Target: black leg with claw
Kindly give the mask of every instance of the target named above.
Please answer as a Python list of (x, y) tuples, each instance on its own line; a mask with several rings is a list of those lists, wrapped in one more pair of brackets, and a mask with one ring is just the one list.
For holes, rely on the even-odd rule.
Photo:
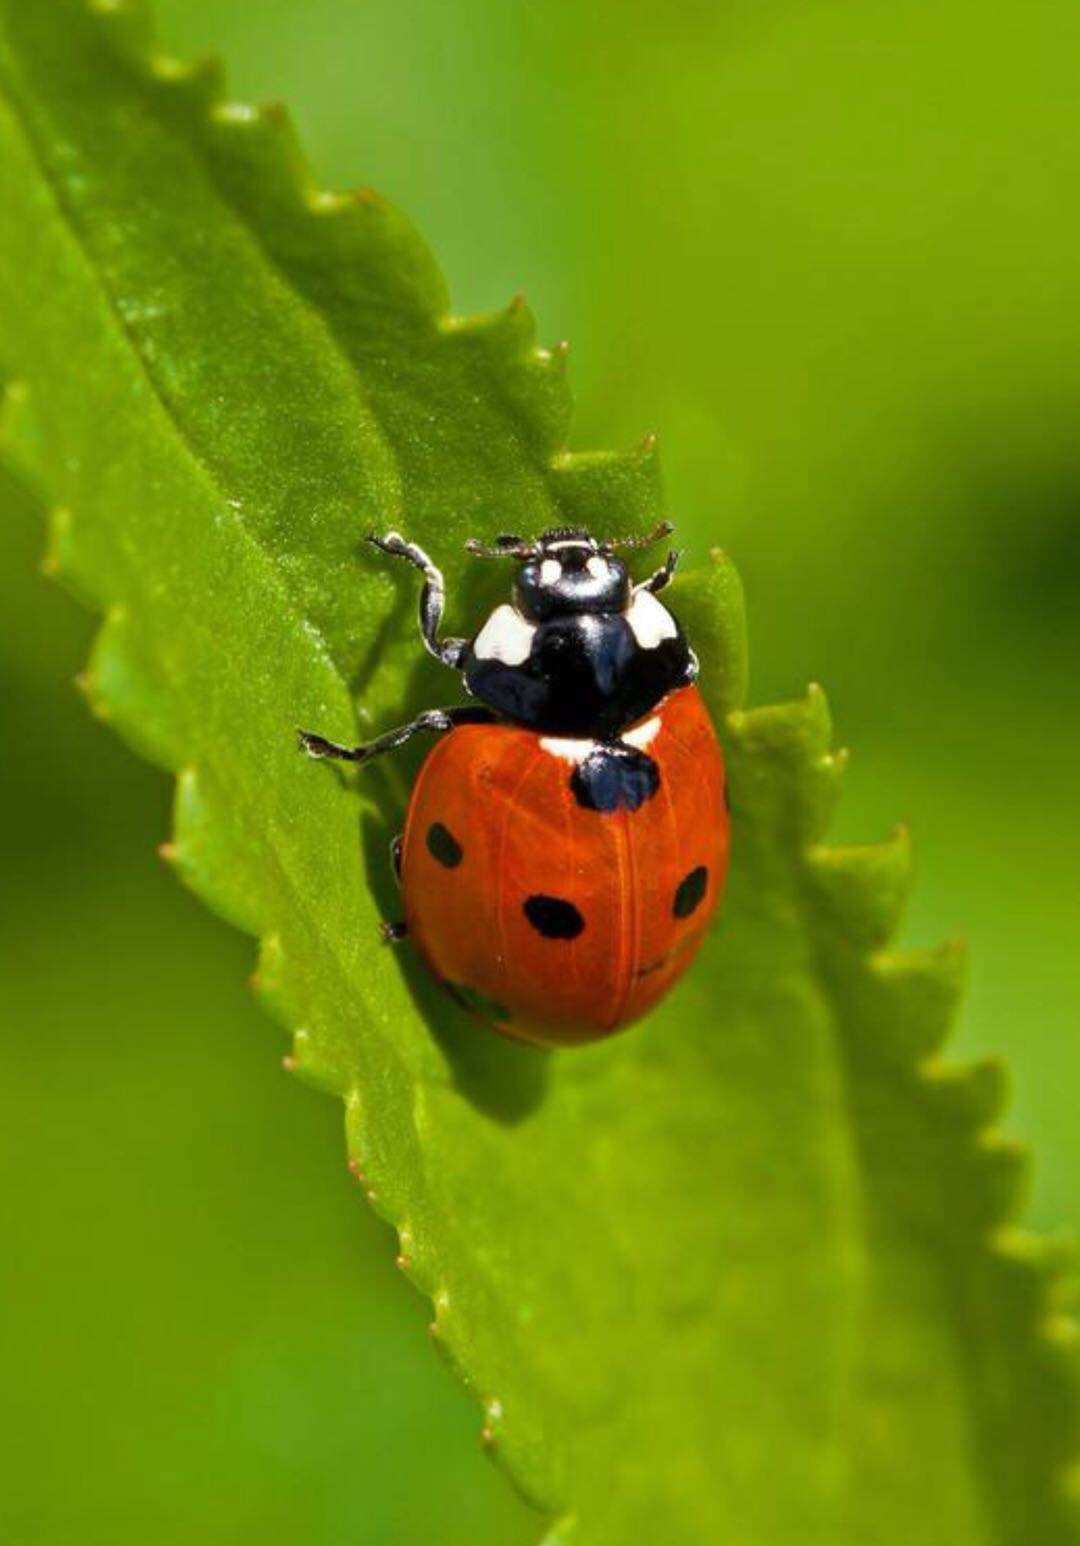
[(422, 640), (429, 653), (452, 669), (460, 669), (467, 641), (458, 638), (440, 639), (438, 635), (445, 603), (445, 584), (442, 573), (421, 547), (408, 541), (396, 532), (392, 531), (382, 536), (371, 533), (367, 539), (386, 554), (407, 561), (423, 573), (424, 581), (419, 603), (419, 623)]
[(672, 578), (679, 561), (680, 555), (678, 551), (672, 550), (668, 554), (664, 565), (645, 580), (635, 587), (635, 590), (647, 590), (654, 594), (665, 588)]
[(427, 710), (408, 723), (384, 734), (369, 743), (353, 747), (347, 747), (330, 741), (315, 733), (302, 730), (298, 732), (300, 749), (316, 760), (331, 759), (362, 764), (374, 757), (396, 749), (420, 732), (443, 733), (463, 724), (482, 724), (493, 723), (497, 717), (493, 712), (480, 706), (464, 705), (442, 709)]

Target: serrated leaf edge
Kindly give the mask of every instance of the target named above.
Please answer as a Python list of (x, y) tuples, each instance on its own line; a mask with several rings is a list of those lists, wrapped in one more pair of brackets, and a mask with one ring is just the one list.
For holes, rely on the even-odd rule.
[[(964, 948), (953, 944), (923, 953), (886, 948), (899, 920), (903, 899), (883, 895), (882, 875), (893, 888), (909, 884), (910, 846), (905, 832), (879, 845), (831, 847), (821, 839), (848, 757), (831, 749), (831, 724), (825, 694), (813, 683), (802, 700), (729, 713), (725, 727), (730, 740), (797, 759), (806, 775), (811, 797), (797, 815), (801, 837), (798, 849), (807, 894), (819, 897), (824, 881), (840, 879), (856, 899), (834, 913), (836, 928), (886, 993), (895, 996), (913, 987), (933, 994), (941, 1005), (932, 1045), (879, 1047), (876, 1052), (907, 1067), (930, 1103), (947, 1093), (956, 1119), (964, 1119), (973, 1171), (986, 1191), (989, 1205), (974, 1248), (989, 1263), (1017, 1265), (1038, 1280), (1038, 1312), (1016, 1330), (1017, 1360), (1074, 1362), (1077, 1322), (1061, 1305), (1076, 1265), (1072, 1246), (1020, 1231), (1013, 1223), (1022, 1201), (1016, 1177), (1028, 1152), (993, 1126), (1004, 1100), (999, 1064), (943, 1065), (936, 1056), (959, 1002)], [(128, 64), (150, 82), (188, 95), (189, 107), (225, 132), (270, 131), (283, 187), (291, 189), (297, 218), (344, 222), (393, 221), (420, 274), (437, 271), (428, 249), (409, 222), (370, 189), (338, 193), (316, 187), (285, 110), (277, 104), (255, 107), (226, 98), (224, 70), (213, 57), (185, 63), (156, 50), (148, 7), (141, 0), (84, 0)], [(555, 502), (572, 517), (588, 521), (595, 472), (618, 470), (639, 496), (629, 501), (628, 519), (637, 524), (661, 506), (656, 439), (650, 435), (626, 452), (570, 452), (554, 429), (570, 417), (565, 344), (548, 350), (537, 345), (535, 317), (519, 296), (501, 311), (459, 317), (429, 304), (428, 321), (446, 335), (473, 344), (501, 365), (510, 408), (519, 418), (537, 377), (556, 390), (556, 405), (533, 429), (534, 440), (543, 449)], [(449, 1294), (416, 1266), (421, 1247), (408, 1221), (390, 1211), (364, 1175), (363, 1158), (351, 1144), (348, 1164), (376, 1211), (397, 1230), (399, 1266), (433, 1303), (432, 1336), (467, 1388), (477, 1395), (466, 1357), (457, 1355)], [(269, 1012), (292, 1029), (293, 1049), (284, 1061), (288, 1070), (344, 1098), (347, 1118), (361, 1107), (360, 1091), (344, 1087), (336, 1071), (320, 1064), (304, 1028), (295, 1026), (275, 984), (280, 977), (280, 941), (271, 934), (262, 938), (253, 987)], [(188, 766), (177, 773), (177, 836), (162, 846), (163, 856), (207, 904), (246, 931), (259, 935), (259, 922), (199, 871), (185, 836), (183, 814), (198, 798), (198, 771)], [(39, 465), (28, 392), (18, 381), (6, 383), (0, 408), (0, 453), (16, 473), (45, 495), (48, 470)], [(53, 504), (43, 569), (80, 591), (70, 509)], [(480, 1436), (527, 1499), (546, 1513), (552, 1511), (498, 1447), (506, 1418), (498, 1395), (479, 1396), (485, 1417)], [(1080, 1518), (1080, 1460), (1074, 1459), (1046, 1475), (1047, 1495), (1068, 1504), (1073, 1529)], [(92, 665), (82, 680), (95, 712), (130, 740), (139, 733), (113, 710)], [(553, 1522), (543, 1546), (567, 1546), (574, 1532), (574, 1514), (568, 1511)], [(874, 945), (857, 936), (875, 910)], [(112, 608), (101, 633), (118, 620)]]
[[(943, 1062), (939, 1052), (955, 1018), (966, 976), (966, 944), (955, 939), (933, 949), (906, 950), (887, 943), (901, 922), (896, 887), (906, 891), (910, 878), (910, 838), (903, 827), (879, 844), (829, 846), (821, 840), (848, 756), (831, 751), (831, 722), (825, 694), (813, 683), (802, 700), (729, 714), (728, 729), (738, 743), (802, 760), (808, 772), (825, 776), (826, 791), (812, 789), (801, 823), (805, 838), (800, 850), (804, 890), (813, 903), (821, 901), (823, 878), (832, 886), (841, 877), (850, 890), (844, 905), (830, 911), (836, 938), (894, 1006), (894, 1037), (860, 1051), (909, 1075), (929, 1113), (943, 1105), (969, 1160), (967, 1201), (974, 1221), (966, 1244), (973, 1260), (993, 1275), (1002, 1265), (1018, 1268), (1034, 1281), (1027, 1309), (1004, 1334), (999, 1327), (992, 1343), (1003, 1356), (1046, 1380), (1070, 1382), (1065, 1454), (1047, 1462), (1043, 1479), (1055, 1539), (1074, 1540), (1080, 1531), (1080, 1439), (1075, 1388), (1079, 1326), (1071, 1310), (1078, 1254), (1070, 1238), (1049, 1239), (1018, 1227), (1015, 1222), (1025, 1203), (1030, 1150), (998, 1127), (1007, 1096), (1003, 1064), (990, 1058), (964, 1065)], [(901, 1033), (905, 1024), (922, 1023), (928, 1008), (930, 1033), (914, 1039)], [(904, 1006), (913, 995), (921, 1000), (919, 1016), (906, 1016)], [(806, 915), (807, 932), (814, 934), (814, 905)], [(832, 994), (837, 1021), (843, 1020), (843, 1007)], [(888, 917), (888, 930), (865, 927)], [(1049, 1542), (1052, 1537), (1033, 1533), (1029, 1539)]]

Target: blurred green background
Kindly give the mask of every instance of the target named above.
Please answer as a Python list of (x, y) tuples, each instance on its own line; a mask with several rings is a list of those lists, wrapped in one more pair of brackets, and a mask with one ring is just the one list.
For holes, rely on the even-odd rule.
[[(825, 682), (853, 759), (839, 835), (874, 838), (902, 817), (914, 827), (921, 872), (906, 937), (917, 944), (960, 931), (973, 945), (972, 990), (955, 1049), (1006, 1054), (1015, 1076), (1011, 1130), (1036, 1146), (1032, 1220), (1044, 1226), (1080, 1221), (1076, 787), (1080, 770), (1080, 114), (1080, 11), (1070, 0), (798, 3), (787, 0), (531, 0), (162, 0), (163, 35), (178, 51), (225, 50), (238, 94), (287, 99), (324, 181), (374, 184), (412, 213), (444, 262), (459, 310), (491, 308), (524, 288), (548, 338), (573, 340), (578, 445), (621, 443), (660, 430), (673, 513), (692, 548), (719, 541), (734, 554), (749, 588), (755, 700)], [(18, 1544), (292, 1540), (309, 1546), (533, 1541), (537, 1525), (480, 1454), (478, 1416), (427, 1343), (424, 1306), (394, 1272), (390, 1239), (368, 1214), (344, 1171), (340, 1109), (283, 1077), (276, 1034), (245, 995), (251, 950), (179, 890), (153, 854), (167, 830), (168, 786), (89, 719), (72, 689), (92, 623), (38, 575), (36, 512), (6, 484), (0, 554), (4, 1011), (9, 1028), (3, 1096), (6, 1458), (0, 1537)]]

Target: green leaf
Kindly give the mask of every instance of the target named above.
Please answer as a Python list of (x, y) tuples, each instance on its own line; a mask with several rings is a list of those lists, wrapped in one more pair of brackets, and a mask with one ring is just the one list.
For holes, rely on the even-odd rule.
[(229, 103), (212, 63), (187, 69), (157, 54), (141, 6), (81, 0), (2, 0), (2, 363), (21, 383), (8, 400), (8, 452), (42, 488), (53, 511), (48, 566), (107, 614), (85, 681), (93, 708), (179, 779), (172, 858), (183, 878), (227, 918), (261, 937), (258, 990), (293, 1034), (292, 1068), (344, 1097), (350, 1161), (376, 1208), (399, 1229), (402, 1267), (434, 1303), (433, 1334), (484, 1405), (484, 1440), (564, 1543), (784, 1543), (1064, 1543), (1078, 1538), (1067, 1473), (1078, 1431), (1059, 1252), (1005, 1227), (1017, 1211), (1022, 1159), (992, 1129), (1003, 1093), (996, 1068), (950, 1069), (937, 1058), (960, 989), (961, 953), (890, 949), (909, 876), (906, 838), (863, 850), (822, 846), (840, 776), (823, 695), (747, 713), (740, 587), (723, 556), (676, 588), (674, 604), (692, 628), (731, 767), (735, 840), (730, 895), (714, 938), (687, 982), (650, 1022), (604, 1045), (552, 1056), (498, 1041), (454, 1011), (409, 958), (380, 948), (375, 925), (391, 903), (384, 844), (402, 816), (403, 781), (375, 767), (351, 784), (295, 755), (297, 723), (344, 739), (384, 724), (449, 694), (435, 666), (417, 663), (414, 584), (358, 551), (365, 530), (397, 523), (445, 558), (462, 628), (486, 598), (460, 557), (464, 535), (580, 518), (609, 530), (654, 519), (661, 499), (653, 444), (624, 455), (567, 455), (564, 350), (539, 350), (523, 304), (478, 320), (452, 318), (434, 261), (406, 221), (374, 194), (326, 195), (312, 183), (283, 113)]

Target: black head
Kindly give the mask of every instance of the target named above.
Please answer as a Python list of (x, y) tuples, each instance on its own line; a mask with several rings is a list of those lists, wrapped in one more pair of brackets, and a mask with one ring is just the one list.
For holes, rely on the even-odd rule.
[(500, 535), (490, 549), (475, 541), (468, 544), (470, 551), (483, 556), (510, 556), (522, 562), (513, 587), (515, 604), (528, 620), (539, 623), (556, 616), (622, 612), (630, 603), (632, 584), (626, 563), (615, 555), (615, 547), (644, 545), (667, 534), (672, 528), (665, 522), (646, 537), (597, 542), (584, 527), (548, 529), (532, 542), (510, 535)]
[(606, 552), (583, 530), (556, 529), (543, 533), (537, 542), (535, 554), (525, 560), (514, 581), (514, 600), (526, 618), (538, 623), (559, 615), (588, 613), (593, 614), (619, 612), (629, 604), (630, 580), (626, 565), (619, 559)]

